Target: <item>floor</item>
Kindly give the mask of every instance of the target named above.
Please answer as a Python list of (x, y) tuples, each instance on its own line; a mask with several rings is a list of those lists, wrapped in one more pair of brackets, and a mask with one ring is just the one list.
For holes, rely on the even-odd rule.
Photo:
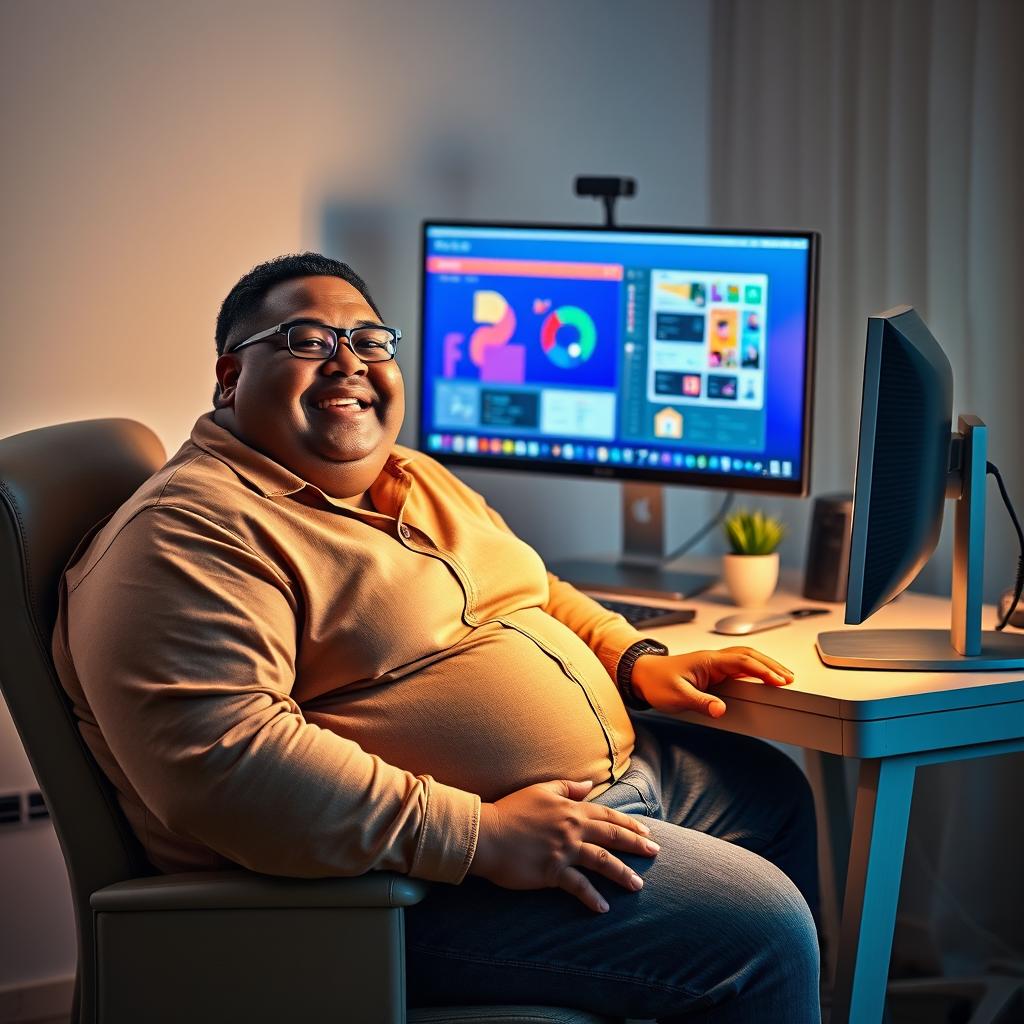
[[(889, 1007), (888, 1024), (966, 1024), (970, 1019), (973, 1001), (960, 997), (919, 995), (892, 999)], [(1005, 1015), (999, 1015), (993, 1019), (1008, 1024), (1012, 1021), (1024, 1020), (1024, 1000), (1005, 1010)], [(71, 1024), (66, 1014), (25, 1021), (24, 1024)], [(828, 1004), (823, 1007), (823, 1021), (828, 1021)], [(648, 1022), (628, 1021), (624, 1024), (648, 1024)]]

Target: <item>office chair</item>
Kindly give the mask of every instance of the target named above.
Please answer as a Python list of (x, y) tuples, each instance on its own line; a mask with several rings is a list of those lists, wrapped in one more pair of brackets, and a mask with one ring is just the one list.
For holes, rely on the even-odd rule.
[(115, 793), (80, 736), (71, 706), (56, 676), (50, 653), (60, 574), (80, 541), (95, 524), (112, 514), (166, 459), (160, 442), (149, 429), (130, 420), (108, 418), (47, 427), (0, 439), (0, 686), (41, 787), (62, 848), (70, 881), (76, 920), (78, 958), (72, 1024), (162, 1024), (166, 1022), (388, 1024), (611, 1024), (610, 1019), (567, 1008), (524, 1006), (452, 1007), (406, 1010), (403, 908), (424, 899), (431, 883), (397, 874), (374, 871), (358, 878), (288, 879), (239, 870), (162, 875), (153, 871), (121, 811)]

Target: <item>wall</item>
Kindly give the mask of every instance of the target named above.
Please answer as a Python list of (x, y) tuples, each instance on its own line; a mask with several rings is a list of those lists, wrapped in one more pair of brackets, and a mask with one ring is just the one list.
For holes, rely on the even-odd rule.
[[(5, 324), (0, 383), (0, 436), (56, 421), (125, 415), (149, 423), (173, 452), (211, 400), (215, 311), (232, 283), (256, 261), (306, 247), (321, 247), (361, 267), (390, 318), (408, 330), (402, 369), (416, 380), (418, 221), (425, 216), (597, 221), (600, 208), (571, 196), (576, 173), (619, 173), (637, 176), (640, 195), (621, 210), (623, 221), (702, 224), (706, 215), (708, 0), (619, 4), (608, 0), (500, 3), (456, 0), (262, 3), (50, 2), (7, 0), (0, 6), (0, 128), (5, 145), (0, 224), (5, 243), (0, 259)], [(67, 889), (51, 828), (35, 826), (0, 836), (0, 985), (69, 973), (74, 957)], [(608, 549), (618, 531), (618, 487), (602, 482), (520, 479), (479, 472), (465, 474), (544, 553)], [(32, 787), (31, 775), (4, 708), (0, 714), (0, 790)], [(674, 534), (681, 538), (710, 507), (705, 495), (681, 492), (670, 499)]]

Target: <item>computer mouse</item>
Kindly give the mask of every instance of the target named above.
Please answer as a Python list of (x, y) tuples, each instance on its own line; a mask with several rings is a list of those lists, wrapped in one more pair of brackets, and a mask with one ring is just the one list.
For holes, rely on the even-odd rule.
[(785, 625), (793, 621), (794, 617), (788, 612), (763, 615), (744, 613), (727, 616), (717, 621), (714, 626), (714, 631), (721, 634), (730, 635), (747, 635)]

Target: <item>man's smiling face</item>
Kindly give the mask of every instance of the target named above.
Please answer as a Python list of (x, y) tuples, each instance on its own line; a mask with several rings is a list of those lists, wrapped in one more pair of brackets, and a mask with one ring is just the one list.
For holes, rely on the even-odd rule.
[[(341, 340), (335, 357), (326, 361), (294, 358), (288, 350), (284, 335), (278, 335), (233, 353), (227, 351), (217, 360), (217, 375), (221, 390), (214, 419), (243, 441), (335, 498), (360, 499), (380, 472), (397, 437), (404, 415), (404, 386), (396, 360), (365, 364)], [(329, 326), (348, 328), (381, 323), (358, 289), (337, 277), (313, 276), (284, 281), (268, 290), (256, 320), (235, 325), (227, 340), (226, 350), (258, 331), (294, 320), (313, 320)]]

